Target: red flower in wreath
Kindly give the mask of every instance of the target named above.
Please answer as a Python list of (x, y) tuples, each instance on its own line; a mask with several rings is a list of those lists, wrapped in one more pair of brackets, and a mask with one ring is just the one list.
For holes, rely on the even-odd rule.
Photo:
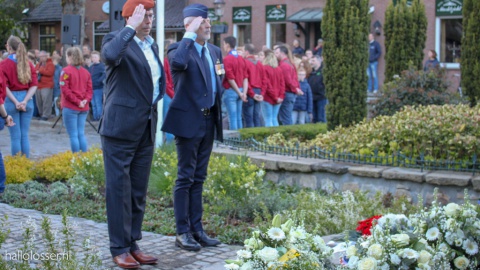
[(361, 233), (363, 235), (371, 235), (371, 229), (373, 221), (373, 220), (377, 220), (383, 216), (381, 215), (377, 215), (364, 220), (359, 221), (358, 224), (359, 224), (356, 229), (356, 231)]

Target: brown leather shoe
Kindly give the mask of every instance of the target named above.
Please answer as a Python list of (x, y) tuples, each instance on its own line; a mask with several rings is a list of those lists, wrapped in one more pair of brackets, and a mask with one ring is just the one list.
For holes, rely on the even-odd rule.
[(140, 263), (128, 252), (126, 253), (124, 253), (113, 258), (114, 263), (116, 263), (120, 268), (129, 269), (136, 269), (140, 267)]
[(141, 264), (156, 264), (158, 260), (158, 259), (152, 256), (148, 255), (144, 253), (140, 250), (134, 250), (136, 251), (131, 251), (132, 256), (134, 257), (136, 261), (137, 261)]

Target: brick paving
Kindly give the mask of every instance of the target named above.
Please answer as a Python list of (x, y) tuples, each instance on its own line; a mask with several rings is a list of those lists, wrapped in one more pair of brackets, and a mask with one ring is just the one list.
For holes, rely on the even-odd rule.
[[(182, 250), (174, 245), (175, 237), (167, 236), (143, 231), (143, 238), (138, 244), (142, 250), (159, 258), (159, 264), (151, 266), (142, 265), (141, 269), (153, 269), (170, 270), (177, 269), (194, 270), (198, 269), (211, 270), (223, 269), (224, 259), (232, 259), (236, 257), (236, 251), (240, 249), (240, 246), (221, 245), (214, 248), (204, 248), (198, 252), (190, 252)], [(32, 120), (30, 131), (31, 158), (35, 159), (65, 151), (70, 150), (70, 145), (68, 136), (60, 121), (55, 128), (51, 128), (56, 118), (47, 121)], [(0, 250), (1, 255), (5, 256), (5, 252), (12, 253), (18, 252), (22, 246), (22, 226), (30, 217), (38, 226), (37, 236), (41, 232), (41, 223), (44, 215), (50, 218), (53, 230), (60, 230), (63, 226), (61, 222), (62, 218), (60, 215), (46, 215), (38, 211), (15, 208), (9, 205), (0, 203), (0, 216), (8, 215), (8, 221), (11, 232)], [(108, 247), (109, 245), (107, 227), (107, 223), (98, 223), (87, 219), (70, 217), (69, 219), (75, 226), (76, 249), (80, 249), (85, 237), (89, 237), (92, 246), (96, 246), (100, 252), (104, 269), (122, 269), (115, 266), (110, 255)], [(100, 146), (100, 137), (87, 122), (85, 130), (89, 147)], [(8, 130), (0, 131), (0, 150), (4, 156), (10, 155), (10, 142)], [(37, 237), (36, 242), (37, 253), (45, 252), (41, 239)], [(62, 237), (61, 233), (57, 233), (57, 237)], [(97, 127), (98, 122), (92, 122)]]

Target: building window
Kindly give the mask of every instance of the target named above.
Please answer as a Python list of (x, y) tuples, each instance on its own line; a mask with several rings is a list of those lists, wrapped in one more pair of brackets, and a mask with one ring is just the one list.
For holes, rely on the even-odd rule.
[(40, 44), (39, 46), (40, 50), (44, 50), (44, 51), (52, 53), (55, 49), (56, 41), (55, 30), (55, 26), (53, 25), (40, 25), (40, 31), (39, 38)]
[(281, 42), (282, 43), (286, 43), (286, 24), (284, 23), (268, 23), (267, 26), (267, 47), (272, 48), (276, 44)]
[(245, 25), (239, 25), (235, 24), (234, 27), (234, 35), (237, 39), (237, 45), (240, 46), (244, 46), (245, 44), (252, 43), (251, 37), (252, 31), (251, 24)]
[(461, 52), (462, 38), (463, 28), (462, 19), (441, 19), (440, 22), (441, 26), (440, 35), (440, 57), (439, 61), (443, 63), (460, 63), (461, 56)]
[(100, 51), (101, 49), (102, 41), (104, 36), (109, 33), (109, 28), (105, 28), (106, 24), (107, 23), (101, 22), (94, 22), (93, 25), (94, 29), (93, 30), (94, 35), (93, 36), (93, 50)]

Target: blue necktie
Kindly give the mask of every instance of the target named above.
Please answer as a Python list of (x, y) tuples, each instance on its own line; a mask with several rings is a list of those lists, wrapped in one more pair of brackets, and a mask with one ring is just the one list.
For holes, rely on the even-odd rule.
[(210, 66), (207, 59), (206, 53), (206, 49), (204, 46), (202, 49), (202, 60), (207, 79), (207, 94), (212, 97), (211, 100), (211, 104), (209, 104), (209, 108), (211, 106), (213, 106), (214, 102), (213, 96), (212, 79), (211, 75)]

